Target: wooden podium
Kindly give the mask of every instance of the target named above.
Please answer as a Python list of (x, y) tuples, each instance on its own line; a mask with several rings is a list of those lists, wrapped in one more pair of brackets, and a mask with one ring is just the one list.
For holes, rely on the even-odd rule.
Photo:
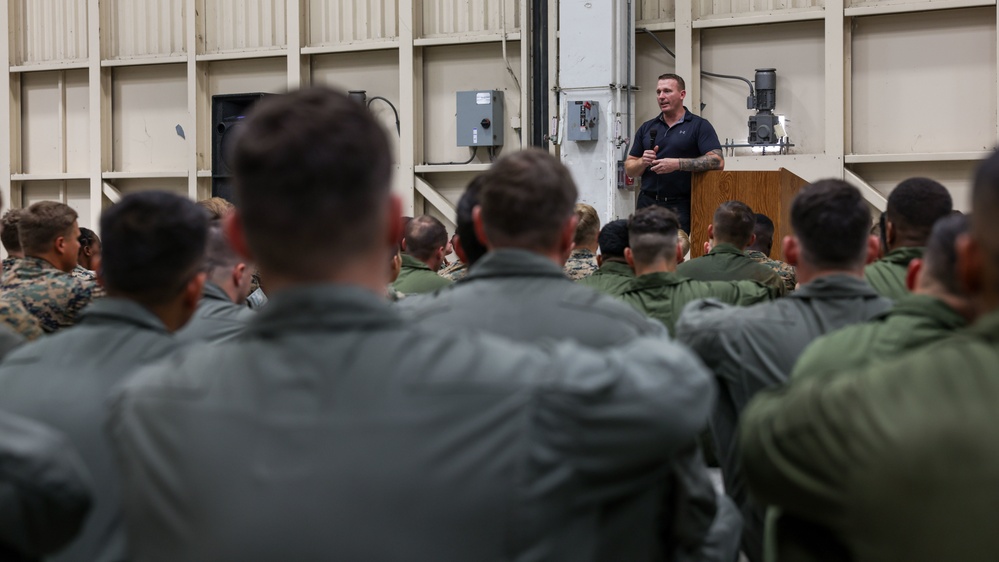
[(693, 174), (691, 206), (691, 249), (690, 254), (692, 258), (703, 255), (703, 246), (707, 239), (707, 228), (712, 222), (714, 212), (721, 203), (731, 200), (739, 200), (750, 206), (754, 212), (767, 215), (774, 222), (775, 228), (770, 258), (783, 261), (781, 254), (781, 242), (785, 236), (791, 234), (789, 215), (791, 203), (800, 188), (809, 183), (784, 168), (775, 171), (712, 171)]

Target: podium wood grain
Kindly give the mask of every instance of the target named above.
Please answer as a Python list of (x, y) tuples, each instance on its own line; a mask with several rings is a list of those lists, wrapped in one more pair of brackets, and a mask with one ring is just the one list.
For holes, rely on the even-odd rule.
[(773, 171), (713, 171), (694, 174), (692, 182), (691, 221), (691, 258), (703, 255), (703, 246), (707, 239), (707, 228), (711, 224), (714, 212), (721, 203), (731, 200), (738, 200), (747, 204), (757, 213), (762, 213), (771, 218), (775, 226), (774, 242), (770, 255), (771, 259), (783, 260), (781, 253), (781, 239), (791, 233), (789, 213), (792, 200), (797, 193), (808, 182), (783, 168)]

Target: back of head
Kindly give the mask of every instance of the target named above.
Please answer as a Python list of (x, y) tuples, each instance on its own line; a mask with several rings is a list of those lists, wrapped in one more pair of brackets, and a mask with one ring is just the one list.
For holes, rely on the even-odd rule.
[(73, 226), (78, 217), (77, 212), (67, 205), (62, 203), (51, 201), (40, 201), (23, 210), (18, 226), (19, 236), (23, 252), (28, 256), (42, 256), (51, 250), (53, 242), (60, 236), (66, 237), (75, 236)]
[(315, 87), (285, 94), (268, 96), (255, 103), (236, 140), (232, 156), (236, 205), (240, 213), (243, 229), (255, 260), (261, 270), (279, 271), (290, 278), (305, 281), (322, 280), (341, 268), (342, 262), (384, 245), (391, 170), (391, 152), (386, 134), (367, 108), (347, 98), (345, 94), (327, 88)]
[(89, 247), (100, 241), (100, 240), (96, 233), (92, 230), (84, 227), (80, 227), (80, 232), (79, 241), (82, 248), (80, 249)]
[(207, 211), (211, 220), (219, 220), (223, 218), (233, 211), (235, 207), (232, 203), (220, 197), (211, 197), (211, 198), (198, 201), (197, 204)]
[(102, 271), (103, 283), (109, 294), (132, 299), (148, 306), (155, 306), (168, 302), (182, 291), (190, 280), (201, 270), (206, 244), (208, 221), (206, 212), (192, 201), (170, 192), (149, 191), (127, 195), (103, 213), (100, 222), (103, 239)]
[(230, 244), (224, 232), (222, 225), (217, 221), (211, 221), (208, 227), (207, 239), (202, 270), (213, 280), (216, 275), (230, 274), (232, 268), (243, 261)]
[(722, 203), (716, 210), (713, 217), (713, 233), (715, 242), (732, 244), (741, 249), (745, 248), (752, 239), (756, 221), (755, 216), (751, 208), (743, 202), (734, 200)]
[(650, 206), (636, 211), (628, 220), (629, 247), (633, 258), (639, 264), (650, 264), (658, 260), (676, 261), (677, 234), (680, 227), (677, 215), (671, 210), (657, 206)]
[(499, 159), (483, 176), (483, 190), (481, 196), (481, 215), (485, 233), (491, 246), (520, 248), (535, 251), (548, 251), (558, 245), (561, 229), (572, 216), (577, 196), (577, 190), (568, 169), (546, 151), (534, 148), (517, 152)]
[(480, 204), (481, 194), (483, 183), (483, 176), (479, 175), (472, 180), (459, 200), (456, 209), (456, 227), (455, 232), (459, 237), (459, 243), (469, 266), (475, 264), (488, 250), (478, 238), (475, 232), (473, 213), (474, 208)]
[(422, 215), (414, 218), (406, 224), (404, 233), (405, 253), (410, 255), (422, 261), (427, 261), (440, 249), (446, 246), (448, 239), (446, 228), (438, 219), (429, 215)]
[(575, 207), (574, 212), (578, 220), (574, 238), (574, 243), (578, 246), (591, 245), (597, 240), (600, 229), (600, 223), (599, 216), (595, 208), (587, 204), (581, 203), (577, 203)]
[(755, 239), (752, 245), (748, 249), (759, 251), (769, 255), (771, 251), (773, 242), (773, 236), (775, 231), (775, 227), (771, 219), (762, 213), (755, 213), (755, 224), (754, 231)]
[(607, 223), (601, 230), (598, 239), (599, 249), (604, 259), (613, 258), (624, 259), (624, 250), (629, 246), (628, 223), (628, 219), (619, 219)]
[(889, 194), (886, 211), (886, 220), (892, 223), (894, 232), (893, 248), (906, 246), (913, 247), (924, 246), (936, 221), (950, 213), (953, 209), (952, 197), (944, 186), (932, 179), (918, 177), (904, 180)]
[(927, 241), (923, 257), (923, 275), (935, 281), (949, 293), (956, 296), (962, 293), (956, 270), (957, 256), (956, 244), (959, 237), (970, 230), (970, 218), (960, 213), (955, 213), (939, 219), (933, 227)]
[(19, 254), (22, 250), (21, 243), (19, 237), (19, 223), (23, 213), (23, 209), (11, 209), (5, 213), (0, 221), (0, 242), (9, 254)]
[(869, 208), (858, 189), (844, 181), (836, 179), (827, 179), (805, 186), (794, 199), (790, 214), (791, 226), (801, 246), (801, 260), (817, 269), (832, 270), (851, 270), (862, 266), (866, 260), (868, 234), (871, 221)]

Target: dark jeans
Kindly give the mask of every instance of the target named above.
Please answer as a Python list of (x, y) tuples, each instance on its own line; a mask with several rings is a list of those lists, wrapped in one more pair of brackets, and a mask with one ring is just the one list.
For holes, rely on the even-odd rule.
[(639, 209), (650, 206), (657, 205), (671, 210), (676, 213), (680, 224), (680, 228), (689, 234), (690, 232), (690, 198), (668, 197), (650, 195), (646, 191), (641, 191), (636, 204), (636, 208)]

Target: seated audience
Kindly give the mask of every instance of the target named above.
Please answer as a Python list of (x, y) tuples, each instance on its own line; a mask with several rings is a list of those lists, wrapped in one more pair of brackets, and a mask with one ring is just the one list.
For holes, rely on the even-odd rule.
[(999, 356), (999, 223), (999, 154), (994, 154), (979, 167), (973, 186), (971, 232), (958, 238), (955, 270), (959, 285), (981, 315), (970, 328), (893, 360), (839, 373), (797, 379), (785, 388), (760, 394), (746, 410), (740, 432), (742, 463), (750, 491), (760, 502), (778, 506), (783, 512), (777, 531), (777, 557), (792, 551), (798, 560), (839, 560), (891, 562), (992, 561), (999, 559), (999, 534), (994, 531), (999, 512), (994, 489), (999, 467), (999, 408), (999, 379), (996, 372)]
[(714, 373), (721, 394), (710, 424), (723, 474), (726, 491), (740, 507), (744, 518), (743, 551), (752, 562), (760, 562), (763, 558), (764, 510), (747, 495), (736, 448), (735, 432), (742, 409), (758, 391), (784, 384), (803, 349), (819, 336), (847, 325), (866, 321), (889, 308), (892, 302), (879, 296), (863, 279), (863, 268), (869, 254), (876, 249), (877, 241), (869, 236), (870, 214), (867, 203), (856, 188), (840, 180), (824, 180), (804, 187), (791, 203), (790, 218), (793, 235), (784, 239), (783, 253), (789, 264), (796, 267), (800, 288), (787, 298), (744, 308), (736, 308), (710, 300), (691, 303), (683, 312), (676, 329), (679, 340), (691, 347)]
[(441, 273), (441, 275), (453, 281), (458, 281), (466, 277), (470, 266), (476, 262), (488, 251), (476, 236), (472, 216), (474, 208), (478, 205), (482, 186), (482, 175), (478, 175), (470, 182), (460, 199), (456, 207), (456, 226), (452, 241), (454, 251), (458, 258), (457, 262), (451, 267)]
[(16, 261), (5, 277), (0, 289), (10, 299), (19, 301), (30, 314), (35, 317), (43, 330), (50, 333), (76, 323), (81, 310), (97, 297), (104, 294), (95, 281), (75, 278), (71, 273), (77, 264), (80, 245), (76, 211), (67, 205), (51, 201), (43, 201), (34, 204), (24, 210), (18, 223), (19, 237), (25, 257)]
[(388, 136), (369, 112), (337, 91), (315, 88), (261, 99), (246, 119), (232, 156), (238, 207), (227, 228), (230, 240), (242, 255), (252, 254), (268, 283), (271, 299), (240, 338), (214, 346), (193, 346), (182, 356), (141, 369), (114, 397), (109, 425), (124, 475), (124, 502), (131, 552), (136, 560), (432, 560), (440, 562), (479, 560), (593, 560), (614, 530), (600, 515), (643, 498), (703, 426), (714, 397), (707, 374), (690, 353), (659, 335), (633, 338), (629, 343), (596, 352), (570, 342), (536, 347), (466, 331), (431, 329), (408, 322), (384, 300), (386, 261), (398, 243), (400, 201), (391, 195), (391, 152)]
[(80, 531), (92, 505), (90, 477), (78, 455), (63, 436), (40, 423), (0, 410), (0, 524), (0, 560), (7, 562), (31, 562), (56, 553), (67, 545)]
[(712, 224), (708, 226), (709, 250), (703, 256), (681, 263), (676, 272), (682, 276), (701, 281), (726, 281), (749, 280), (757, 281), (774, 288), (782, 296), (786, 291), (783, 281), (777, 273), (747, 256), (744, 251), (754, 242), (755, 215), (748, 205), (739, 201), (727, 201), (719, 206), (714, 214)]
[(771, 259), (769, 256), (772, 250), (775, 227), (771, 219), (764, 214), (755, 213), (756, 221), (754, 231), (755, 240), (747, 249), (746, 254), (749, 258), (769, 268), (780, 276), (784, 284), (785, 293), (790, 294), (796, 287), (797, 282), (795, 268), (782, 261)]
[(451, 285), (451, 281), (440, 276), (437, 272), (443, 260), (448, 239), (445, 227), (439, 220), (429, 215), (421, 215), (407, 222), (402, 242), (402, 265), (400, 275), (392, 286), (399, 292), (407, 295), (432, 292), (437, 289)]
[(677, 263), (682, 249), (678, 243), (679, 222), (675, 213), (665, 207), (653, 206), (640, 209), (628, 221), (628, 246), (625, 250), (625, 258), (634, 271), (636, 276), (619, 293), (619, 297), (645, 314), (660, 321), (673, 333), (678, 319), (685, 305), (697, 299), (712, 298), (722, 302), (740, 306), (760, 303), (775, 297), (776, 291), (754, 281), (700, 281), (689, 279), (677, 274)]
[(897, 299), (910, 293), (906, 285), (907, 267), (912, 260), (921, 256), (928, 237), (935, 222), (953, 211), (952, 198), (945, 187), (930, 178), (911, 178), (902, 182), (889, 193), (882, 232), (885, 253), (883, 257), (865, 268), (865, 277), (870, 285), (880, 294), (888, 298)]
[(467, 272), (467, 265), (457, 256), (458, 239), (459, 237), (456, 230), (449, 241), (449, 246), (456, 256), (454, 263), (449, 263), (446, 259), (442, 265), (442, 269), (438, 272), (441, 276), (452, 281), (456, 281), (464, 277)]
[(108, 295), (87, 307), (78, 326), (26, 345), (10, 354), (0, 365), (0, 408), (43, 422), (64, 433), (82, 456), (94, 480), (94, 510), (80, 535), (58, 559), (67, 561), (106, 561), (127, 559), (122, 519), (119, 479), (105, 429), (107, 398), (110, 390), (138, 366), (167, 354), (179, 345), (171, 335), (187, 321), (196, 308), (205, 276), (200, 271), (207, 229), (206, 215), (196, 204), (180, 196), (164, 192), (148, 191), (128, 195), (104, 212), (100, 220), (104, 242), (101, 273)]
[(618, 296), (635, 276), (633, 271), (625, 259), (624, 252), (628, 245), (627, 219), (619, 219), (608, 223), (601, 229), (598, 239), (600, 253), (597, 257), (599, 268), (590, 276), (580, 279), (577, 283), (612, 296)]
[(250, 280), (252, 272), (252, 266), (242, 259), (231, 247), (224, 234), (221, 224), (216, 221), (209, 227), (203, 267), (206, 278), (201, 299), (193, 316), (187, 324), (177, 332), (176, 336), (180, 341), (213, 343), (231, 339), (241, 334), (248, 321), (254, 317), (255, 312), (244, 305), (250, 291)]
[(94, 231), (80, 226), (80, 238), (79, 236), (80, 247), (78, 255), (78, 263), (72, 272), (73, 276), (85, 280), (96, 280), (101, 258), (101, 240)]
[(574, 246), (564, 266), (565, 273), (571, 280), (580, 280), (592, 275), (598, 268), (596, 252), (598, 248), (598, 237), (600, 229), (600, 223), (598, 213), (592, 206), (582, 203), (577, 203), (574, 211), (577, 218), (576, 232), (574, 238)]
[(891, 309), (874, 317), (870, 322), (846, 327), (819, 338), (807, 347), (795, 365), (792, 377), (813, 376), (828, 372), (836, 372), (888, 360), (946, 337), (963, 328), (975, 317), (970, 300), (959, 285), (956, 268), (956, 244), (959, 237), (965, 234), (970, 227), (969, 219), (963, 215), (951, 215), (938, 220), (930, 235), (922, 258), (915, 258), (910, 263), (906, 282), (911, 294), (898, 299)]

